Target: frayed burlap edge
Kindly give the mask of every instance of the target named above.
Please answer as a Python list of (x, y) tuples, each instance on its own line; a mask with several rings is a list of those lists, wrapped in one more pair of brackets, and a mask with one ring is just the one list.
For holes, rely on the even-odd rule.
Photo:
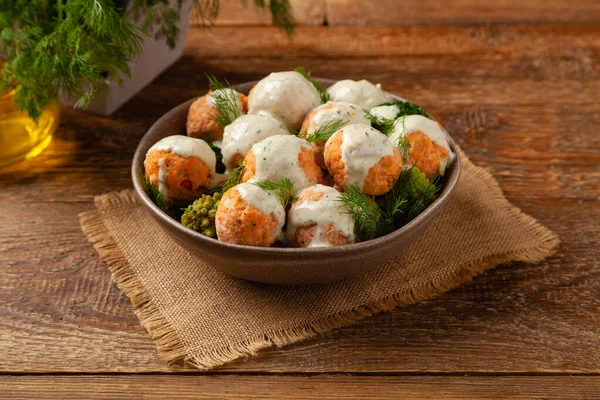
[[(472, 170), (474, 178), (487, 186), (492, 200), (535, 238), (541, 242), (537, 248), (525, 248), (507, 253), (490, 256), (463, 267), (449, 275), (430, 282), (425, 287), (413, 288), (409, 291), (388, 296), (360, 307), (345, 311), (298, 326), (272, 332), (232, 345), (228, 345), (218, 350), (206, 353), (196, 356), (192, 356), (179, 336), (152, 301), (105, 226), (100, 212), (92, 211), (80, 214), (80, 222), (84, 233), (103, 259), (109, 266), (116, 284), (130, 299), (141, 324), (145, 327), (155, 342), (160, 353), (170, 366), (189, 364), (201, 370), (208, 370), (243, 357), (247, 357), (270, 347), (281, 347), (312, 338), (340, 327), (352, 324), (359, 320), (377, 313), (412, 304), (450, 290), (472, 279), (475, 275), (502, 263), (519, 261), (532, 263), (539, 262), (555, 253), (560, 242), (559, 237), (531, 217), (509, 203), (503, 194), (497, 182), (489, 172), (472, 164), (460, 150), (463, 173)], [(130, 189), (117, 193), (110, 193), (96, 198), (97, 205), (102, 207), (136, 203), (135, 194)]]

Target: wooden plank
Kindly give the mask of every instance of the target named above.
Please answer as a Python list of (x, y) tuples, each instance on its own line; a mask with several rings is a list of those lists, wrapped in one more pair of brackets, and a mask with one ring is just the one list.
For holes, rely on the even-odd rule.
[(532, 23), (565, 22), (569, 23), (592, 22), (600, 22), (600, 3), (594, 0), (523, 0), (519, 1), (505, 0), (454, 0), (450, 1), (390, 0), (326, 0), (326, 12), (327, 20), (330, 25), (370, 25), (374, 26), (389, 25), (446, 24), (481, 23), (519, 23), (528, 22)]
[[(212, 23), (215, 26), (267, 26), (272, 24), (271, 16), (268, 11), (253, 7), (253, 0), (220, 0), (220, 10), (218, 16)], [(289, 0), (296, 25), (322, 25), (325, 20), (325, 0)], [(203, 21), (201, 15), (194, 11), (191, 15), (191, 24), (199, 26), (205, 26), (207, 21)], [(246, 2), (246, 6), (242, 5)]]
[(242, 398), (259, 399), (426, 399), (545, 399), (596, 399), (600, 386), (600, 378), (596, 376), (490, 377), (390, 376), (386, 377), (321, 375), (317, 376), (253, 376), (233, 375), (167, 376), (163, 375), (141, 376), (4, 376), (0, 377), (0, 389), (5, 400), (30, 399), (145, 399), (187, 399), (191, 398), (212, 399), (238, 399)]
[[(0, 171), (0, 268), (0, 303), (2, 307), (0, 353), (4, 355), (0, 368), (6, 372), (150, 372), (167, 370), (143, 328), (139, 326), (127, 299), (112, 285), (108, 271), (81, 234), (75, 215), (90, 208), (94, 194), (130, 187), (129, 166), (134, 147), (147, 128), (165, 111), (206, 89), (205, 71), (226, 77), (233, 83), (259, 78), (274, 70), (288, 69), (302, 63), (323, 77), (366, 77), (425, 106), (442, 121), (476, 163), (490, 168), (512, 202), (560, 234), (562, 242), (558, 255), (539, 265), (505, 265), (476, 278), (474, 282), (432, 301), (370, 318), (355, 326), (344, 328), (311, 342), (277, 350), (226, 367), (227, 371), (358, 372), (600, 372), (600, 363), (598, 314), (600, 227), (589, 222), (600, 219), (599, 139), (600, 112), (594, 101), (600, 82), (598, 63), (600, 31), (597, 27), (525, 27), (504, 26), (488, 30), (480, 27), (426, 28), (357, 29), (358, 39), (350, 46), (351, 33), (345, 28), (301, 28), (296, 39), (283, 52), (283, 42), (268, 37), (277, 30), (265, 28), (193, 30), (185, 57), (110, 119), (64, 109), (61, 127), (48, 151), (36, 159)], [(379, 56), (370, 44), (378, 37), (406, 46), (381, 48)], [(335, 56), (327, 55), (326, 46), (314, 45), (314, 38), (337, 45)], [(251, 52), (259, 46), (240, 39), (246, 36), (263, 42), (265, 56)], [(236, 39), (232, 48), (221, 51), (226, 38)], [(451, 37), (446, 43), (437, 38), (442, 31)], [(212, 43), (208, 48), (196, 44), (203, 41)], [(217, 32), (215, 41), (204, 39)]]
[(233, 58), (259, 57), (267, 59), (292, 57), (323, 58), (330, 60), (361, 58), (396, 57), (437, 55), (442, 56), (496, 55), (501, 60), (520, 58), (535, 58), (542, 68), (547, 63), (563, 60), (561, 66), (572, 60), (579, 61), (581, 73), (594, 70), (594, 55), (600, 47), (600, 25), (480, 25), (391, 27), (299, 27), (291, 39), (283, 32), (274, 27), (215, 27), (211, 29), (192, 28), (188, 35), (186, 54), (202, 58), (208, 57)]

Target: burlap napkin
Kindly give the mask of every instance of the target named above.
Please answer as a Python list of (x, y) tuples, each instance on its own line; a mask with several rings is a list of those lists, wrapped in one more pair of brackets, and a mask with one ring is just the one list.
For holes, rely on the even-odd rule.
[(139, 204), (132, 190), (98, 196), (95, 200), (97, 210), (80, 214), (80, 220), (83, 231), (109, 266), (117, 284), (129, 297), (141, 322), (155, 341), (160, 352), (170, 365), (185, 362), (204, 370), (212, 368), (272, 346), (283, 346), (311, 338), (376, 313), (425, 299), (458, 286), (483, 270), (508, 261), (537, 262), (554, 253), (559, 241), (556, 235), (507, 202), (494, 178), (487, 172), (475, 166), (461, 153), (463, 172), (456, 191), (441, 216), (415, 244), (393, 262), (382, 266), (365, 276), (328, 285), (285, 287), (253, 283), (229, 277), (216, 271), (188, 254), (169, 238)]

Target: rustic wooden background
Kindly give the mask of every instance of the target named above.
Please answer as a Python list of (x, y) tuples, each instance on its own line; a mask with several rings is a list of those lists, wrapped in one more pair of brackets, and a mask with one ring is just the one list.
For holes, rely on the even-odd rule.
[[(105, 118), (63, 108), (62, 124), (48, 150), (37, 159), (0, 170), (0, 371), (0, 398), (204, 398), (252, 396), (256, 398), (489, 398), (598, 399), (600, 386), (600, 1), (487, 1), (294, 0), (299, 27), (292, 41), (268, 24), (268, 19), (225, 2), (221, 17), (211, 29), (196, 27), (190, 32), (184, 57), (113, 116)], [(475, 163), (488, 168), (497, 178), (510, 201), (558, 233), (563, 241), (557, 254), (539, 265), (517, 264), (498, 266), (458, 289), (427, 302), (381, 314), (309, 342), (267, 352), (204, 375), (191, 370), (170, 371), (155, 351), (155, 346), (137, 320), (126, 297), (113, 285), (107, 268), (81, 234), (76, 214), (90, 209), (96, 194), (130, 187), (129, 166), (136, 143), (153, 122), (168, 109), (206, 90), (205, 71), (227, 78), (232, 84), (259, 78), (272, 71), (289, 69), (301, 64), (325, 78), (366, 78), (421, 104), (439, 118)]]

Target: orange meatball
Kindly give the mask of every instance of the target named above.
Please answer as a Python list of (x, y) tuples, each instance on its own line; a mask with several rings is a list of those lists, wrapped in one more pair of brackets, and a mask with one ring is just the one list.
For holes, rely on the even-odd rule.
[(199, 159), (195, 157), (183, 157), (177, 154), (165, 151), (158, 150), (151, 153), (147, 156), (144, 164), (146, 173), (150, 183), (156, 187), (160, 187), (159, 178), (161, 173), (159, 169), (164, 168), (165, 172), (164, 186), (167, 198), (183, 200), (192, 200), (198, 198), (210, 185), (212, 174), (209, 166)]
[[(221, 140), (223, 136), (224, 127), (219, 124), (215, 121), (215, 116), (219, 116), (219, 111), (215, 108), (211, 90), (205, 95), (199, 98), (191, 104), (188, 113), (186, 127), (187, 135), (191, 137), (200, 138), (207, 141)], [(247, 97), (243, 94), (235, 92), (238, 101), (237, 106), (242, 114), (246, 113), (247, 109)]]
[[(298, 136), (306, 139), (315, 134), (317, 130), (326, 125), (338, 121), (348, 124), (363, 124), (371, 127), (371, 123), (366, 114), (359, 106), (351, 103), (343, 102), (328, 102), (315, 108), (308, 114), (304, 120)], [(310, 142), (315, 151), (317, 162), (321, 168), (326, 169), (323, 154), (326, 140), (315, 142)]]
[(440, 146), (432, 142), (432, 140), (421, 131), (416, 131), (407, 135), (408, 142), (410, 143), (409, 155), (407, 163), (415, 166), (430, 179), (438, 174), (442, 157), (447, 157), (447, 152)]
[(276, 182), (283, 178), (287, 178), (291, 180), (297, 192), (308, 186), (318, 183), (323, 179), (323, 173), (315, 158), (315, 153), (309, 143), (304, 140), (291, 135), (277, 135), (268, 138), (254, 145), (248, 152), (243, 163), (245, 167), (241, 180), (245, 182), (264, 179)]
[(341, 195), (333, 188), (322, 185), (316, 185), (305, 189), (301, 192), (297, 201), (293, 204), (288, 213), (287, 226), (287, 237), (294, 246), (301, 247), (324, 247), (339, 246), (354, 243), (355, 239), (354, 230), (354, 220), (345, 210), (339, 200)]
[(340, 189), (349, 184), (359, 186), (364, 193), (376, 196), (384, 194), (391, 190), (399, 176), (402, 169), (402, 157), (397, 148), (380, 132), (372, 128), (361, 125), (349, 125), (334, 134), (327, 142), (324, 155), (326, 165), (336, 184)]
[(221, 199), (216, 213), (215, 222), (218, 239), (223, 242), (253, 246), (269, 247), (274, 244), (280, 235), (285, 221), (285, 211), (277, 198), (272, 194), (251, 183), (243, 183), (228, 190)]

